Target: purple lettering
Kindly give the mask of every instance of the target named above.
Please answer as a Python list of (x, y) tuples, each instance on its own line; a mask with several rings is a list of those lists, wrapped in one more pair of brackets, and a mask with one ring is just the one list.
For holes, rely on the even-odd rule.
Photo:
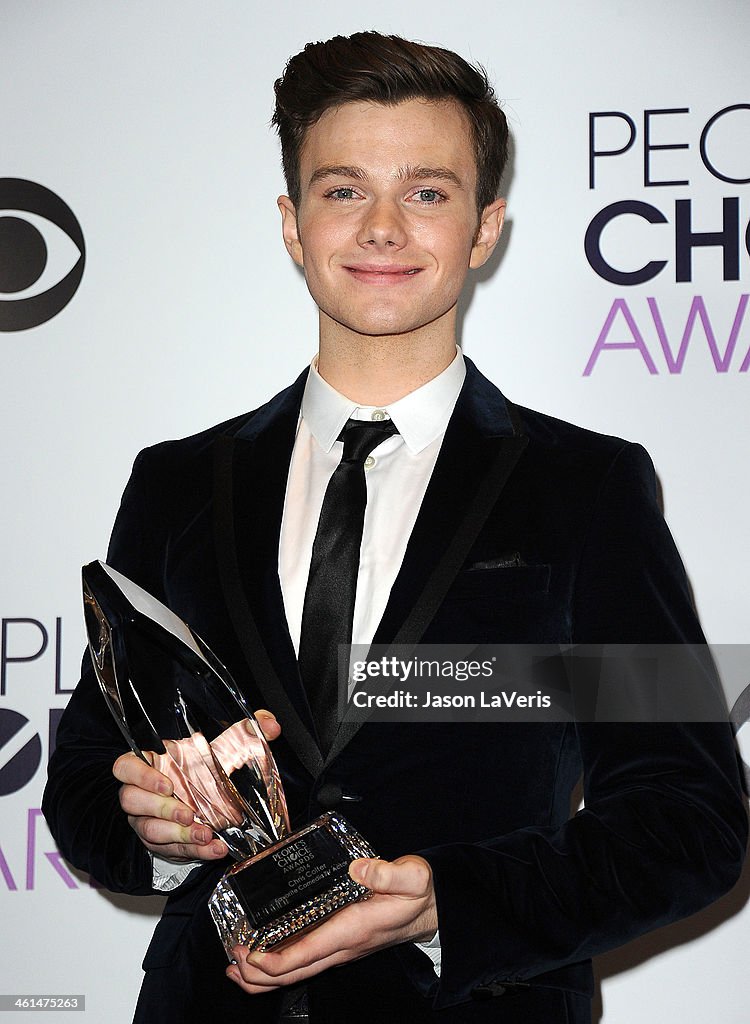
[[(592, 372), (600, 353), (606, 350), (612, 350), (635, 349), (639, 351), (650, 374), (655, 375), (658, 371), (649, 352), (644, 339), (627, 304), (626, 300), (618, 298), (613, 303), (597, 339), (590, 357), (582, 375), (589, 376)], [(631, 333), (632, 340), (621, 342), (608, 341), (608, 338), (618, 312), (621, 313)]]
[(18, 887), (14, 879), (1, 847), (0, 848), (0, 873), (3, 877), (7, 886), (10, 891), (17, 891)]
[(653, 321), (670, 374), (681, 373), (689, 344), (698, 318), (700, 319), (717, 373), (724, 373), (728, 371), (738, 338), (739, 332), (743, 322), (749, 295), (744, 293), (740, 298), (734, 319), (723, 355), (719, 351), (714, 331), (702, 297), (696, 295), (692, 301), (678, 351), (676, 357), (671, 349), (660, 311), (655, 298), (647, 298)]
[[(37, 808), (29, 808), (27, 818), (27, 848), (26, 871), (26, 890), (33, 890), (35, 881), (37, 824), (39, 818), (43, 820), (41, 810)], [(45, 855), (69, 889), (74, 889), (78, 888), (76, 881), (64, 866), (61, 855), (57, 851), (45, 852)]]

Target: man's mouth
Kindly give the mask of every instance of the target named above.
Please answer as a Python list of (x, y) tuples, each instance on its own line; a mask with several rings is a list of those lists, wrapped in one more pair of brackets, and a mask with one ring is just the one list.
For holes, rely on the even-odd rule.
[(392, 282), (405, 278), (414, 278), (423, 268), (416, 266), (382, 265), (370, 264), (355, 264), (353, 265), (345, 265), (344, 269), (357, 279), (373, 281)]

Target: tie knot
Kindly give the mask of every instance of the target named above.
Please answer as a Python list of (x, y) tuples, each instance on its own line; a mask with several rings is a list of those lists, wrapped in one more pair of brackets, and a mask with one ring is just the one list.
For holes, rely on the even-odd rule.
[(393, 420), (369, 421), (364, 421), (349, 419), (338, 438), (344, 442), (342, 462), (358, 462), (363, 463), (373, 449), (388, 437), (399, 432)]

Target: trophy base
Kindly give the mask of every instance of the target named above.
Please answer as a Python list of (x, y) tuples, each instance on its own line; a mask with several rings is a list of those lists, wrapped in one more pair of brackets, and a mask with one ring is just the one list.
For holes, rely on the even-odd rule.
[(372, 894), (367, 888), (355, 882), (348, 874), (348, 866), (355, 858), (376, 856), (370, 846), (342, 816), (327, 812), (312, 823), (252, 857), (233, 865), (224, 875), (210, 897), (209, 908), (229, 960), (233, 959), (232, 948), (239, 944), (254, 949), (267, 950), (317, 924), (346, 905), (366, 899)]

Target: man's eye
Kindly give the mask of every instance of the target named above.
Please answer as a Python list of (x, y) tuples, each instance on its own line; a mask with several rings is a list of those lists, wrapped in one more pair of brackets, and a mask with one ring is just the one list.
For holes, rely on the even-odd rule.
[(326, 193), (326, 198), (333, 198), (333, 199), (345, 201), (354, 199), (356, 194), (353, 188), (349, 187), (337, 187), (339, 188), (332, 189)]
[(421, 202), (428, 204), (434, 204), (439, 202), (446, 197), (436, 189), (428, 188), (421, 189), (416, 193), (416, 197)]

